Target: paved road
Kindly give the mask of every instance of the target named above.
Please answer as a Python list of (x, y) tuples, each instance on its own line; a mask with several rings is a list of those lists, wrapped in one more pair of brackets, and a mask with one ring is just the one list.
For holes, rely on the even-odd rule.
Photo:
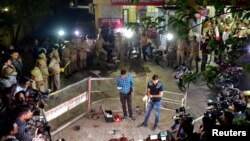
[[(95, 135), (102, 131), (103, 131), (99, 139), (104, 140), (110, 139), (112, 137), (117, 137), (122, 135), (120, 134), (114, 136), (109, 134), (108, 132), (114, 129), (118, 129), (128, 136), (134, 139), (140, 139), (135, 137), (135, 132), (140, 138), (145, 137), (149, 134), (154, 133), (149, 129), (144, 129), (146, 130), (135, 128), (142, 121), (144, 114), (141, 115), (137, 115), (137, 120), (133, 123), (129, 122), (125, 122), (121, 124), (117, 125), (114, 123), (107, 124), (101, 119), (96, 121), (92, 121), (86, 118), (83, 118), (76, 122), (72, 124), (67, 128), (60, 132), (54, 136), (56, 138), (63, 137), (67, 140), (82, 141), (83, 137), (87, 137), (87, 140), (94, 140)], [(173, 71), (172, 69), (165, 67), (156, 65), (152, 62), (145, 62), (147, 63), (141, 61), (137, 62), (131, 62), (127, 61), (126, 63), (122, 64), (120, 68), (129, 70), (130, 73), (135, 76), (144, 76), (148, 75), (150, 78), (154, 74), (158, 74), (166, 89), (166, 90), (174, 92), (181, 93), (172, 77)], [(212, 97), (209, 90), (206, 86), (199, 86), (191, 85), (189, 92), (188, 90), (187, 103), (187, 112), (191, 114), (194, 118), (198, 118), (202, 116), (205, 110), (206, 106), (207, 100)], [(170, 127), (174, 123), (171, 117), (175, 115), (175, 112), (169, 111), (163, 111), (161, 117), (159, 125), (161, 127), (156, 131), (164, 130)], [(133, 98), (134, 106), (138, 106), (143, 107), (143, 104), (141, 100), (143, 94), (142, 94), (141, 90), (136, 92)], [(111, 109), (118, 110), (122, 110), (118, 99), (117, 104), (113, 104), (116, 102), (115, 101), (109, 102), (104, 105)], [(109, 72), (108, 77), (114, 77), (119, 75), (119, 70), (114, 70)], [(74, 126), (80, 125), (81, 129), (79, 132), (74, 131)], [(112, 105), (116, 105), (115, 108), (111, 108)], [(66, 135), (66, 133), (70, 133), (70, 136)], [(154, 116), (151, 116), (152, 121)], [(198, 121), (196, 125), (200, 124)], [(171, 105), (166, 107), (172, 107)], [(79, 72), (79, 77), (81, 76)], [(144, 81), (140, 83), (145, 83)], [(69, 139), (72, 137), (74, 139)], [(102, 72), (100, 75), (102, 76)], [(95, 126), (95, 124), (99, 124)], [(178, 106), (175, 107), (178, 108)]]

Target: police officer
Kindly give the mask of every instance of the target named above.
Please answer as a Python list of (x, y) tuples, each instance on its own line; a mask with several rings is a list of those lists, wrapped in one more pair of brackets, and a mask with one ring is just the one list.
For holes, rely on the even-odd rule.
[(188, 64), (188, 65), (191, 70), (192, 67), (192, 63), (194, 59), (195, 61), (196, 70), (197, 74), (199, 70), (198, 64), (199, 60), (199, 43), (196, 39), (196, 36), (193, 36), (190, 43), (190, 53), (188, 61), (189, 61)]
[(185, 51), (187, 48), (187, 44), (185, 40), (183, 39), (179, 39), (177, 42), (177, 66), (185, 64), (184, 63), (184, 55)]
[(173, 40), (169, 41), (166, 48), (167, 54), (167, 66), (172, 67), (174, 67), (174, 63), (176, 59), (175, 55), (176, 53), (176, 46), (175, 41), (171, 41)]
[(104, 48), (104, 45), (107, 45), (103, 38), (102, 38), (100, 34), (99, 35), (98, 33), (97, 38), (95, 41), (95, 45), (94, 49), (97, 60), (97, 64), (100, 64), (101, 57), (100, 59), (101, 55), (101, 53), (105, 55), (105, 59), (103, 60), (107, 60), (106, 56), (107, 58), (107, 52)]
[(39, 65), (38, 66), (41, 71), (44, 83), (44, 89), (46, 92), (49, 88), (48, 81), (49, 73), (47, 63), (47, 59), (45, 53), (41, 53), (40, 55), (39, 53), (39, 57), (37, 61)]
[(72, 66), (68, 63), (71, 63), (71, 54), (70, 47), (69, 49), (70, 43), (68, 42), (65, 43), (65, 48), (63, 49), (62, 56), (62, 61), (64, 68), (64, 74), (65, 78), (67, 78), (71, 75), (72, 71), (72, 67), (71, 69)]
[(245, 116), (246, 114), (246, 122), (249, 126), (250, 124), (250, 90), (246, 91), (243, 91), (243, 95), (246, 103)]
[(71, 54), (71, 59), (70, 57), (71, 62), (70, 67), (71, 65), (72, 72), (76, 72), (77, 70), (77, 48), (76, 39), (74, 38), (72, 38), (72, 41), (69, 46)]
[(78, 51), (79, 55), (79, 68), (81, 69), (86, 68), (87, 64), (86, 66), (87, 56), (86, 47), (87, 45), (85, 40), (84, 40), (80, 42), (79, 45)]
[(33, 81), (32, 82), (32, 89), (35, 89), (40, 91), (45, 92), (44, 85), (44, 81), (42, 73), (40, 69), (38, 69), (42, 67), (41, 66), (37, 61), (35, 68), (34, 66), (33, 70), (31, 70), (31, 77)]
[(50, 76), (51, 74), (51, 87), (52, 91), (56, 91), (60, 89), (60, 62), (58, 61), (59, 59), (59, 54), (55, 53), (54, 52), (51, 56), (52, 58), (50, 62), (48, 68), (49, 66), (49, 71), (51, 72)]

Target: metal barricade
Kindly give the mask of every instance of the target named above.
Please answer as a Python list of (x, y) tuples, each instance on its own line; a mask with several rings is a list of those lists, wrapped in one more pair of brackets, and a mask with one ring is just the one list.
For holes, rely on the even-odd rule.
[(164, 91), (164, 94), (162, 100), (162, 105), (161, 109), (165, 110), (174, 111), (176, 111), (174, 110), (180, 107), (185, 107), (186, 109), (187, 97), (187, 92), (183, 93), (185, 94), (181, 93), (177, 93), (168, 91)]
[[(85, 114), (91, 112), (92, 104), (106, 99), (110, 100), (110, 102), (119, 101), (119, 91), (116, 85), (116, 78), (93, 78), (89, 77), (68, 86), (58, 91), (53, 93), (50, 95), (51, 99), (48, 103), (49, 107), (45, 108), (45, 117), (52, 127), (52, 135), (58, 132), (74, 122), (82, 118)], [(146, 76), (132, 76), (134, 81), (134, 85), (135, 89), (133, 97), (133, 105), (134, 107), (138, 106), (142, 107), (146, 106), (142, 99), (146, 92), (147, 87), (148, 77)], [(166, 104), (173, 104), (186, 107), (187, 94), (176, 93), (168, 91), (164, 91), (164, 96), (162, 99), (162, 110), (168, 110), (175, 111), (169, 106), (164, 105)]]

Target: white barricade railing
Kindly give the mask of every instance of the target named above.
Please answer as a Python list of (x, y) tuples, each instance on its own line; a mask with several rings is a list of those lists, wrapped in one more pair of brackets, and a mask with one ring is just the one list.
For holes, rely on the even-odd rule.
[(47, 111), (45, 111), (46, 120), (49, 121), (50, 121), (62, 115), (72, 109), (84, 102), (88, 100), (87, 96), (87, 92), (83, 92), (85, 93), (78, 95), (78, 96), (67, 101)]
[[(89, 77), (82, 80), (73, 84), (69, 85), (62, 89), (58, 91), (51, 94), (50, 96), (53, 95), (58, 94), (63, 91), (69, 89), (82, 83), (87, 81), (87, 87), (88, 87), (87, 91), (83, 92), (77, 96), (53, 108), (47, 111), (44, 111), (44, 114), (47, 121), (50, 121), (64, 114), (70, 110), (81, 104), (85, 102), (87, 102), (86, 106), (87, 108), (86, 112), (82, 113), (82, 114), (77, 116), (69, 122), (65, 124), (58, 128), (57, 129), (56, 131), (52, 132), (52, 135), (55, 134), (61, 130), (65, 128), (72, 123), (72, 122), (77, 120), (84, 116), (85, 114), (90, 112), (91, 104), (91, 93), (96, 93), (103, 92), (100, 90), (93, 90), (91, 89), (92, 83), (92, 81), (100, 80), (104, 81), (105, 80), (113, 80), (117, 78), (93, 78)], [(183, 96), (181, 100), (174, 99), (168, 98), (162, 98), (162, 102), (163, 102), (180, 105), (180, 106), (185, 107), (186, 107), (187, 95), (187, 93), (184, 94), (167, 91), (164, 91), (164, 93), (166, 93), (174, 95)], [(148, 78), (148, 76), (144, 77), (146, 78), (145, 81), (146, 86), (145, 91), (146, 93)], [(164, 110), (168, 110), (175, 111), (172, 109), (170, 109), (162, 107), (160, 108)], [(114, 87), (116, 87), (115, 85), (114, 83)], [(136, 76), (131, 76), (134, 77)]]
[[(163, 97), (162, 100), (162, 102), (173, 104), (178, 105), (181, 107), (185, 107), (186, 108), (187, 97), (187, 93), (186, 91), (183, 95), (183, 93), (179, 93), (168, 91), (162, 91), (165, 93), (173, 95), (182, 96), (183, 96), (180, 101), (179, 99), (167, 98)], [(165, 110), (174, 111), (176, 110), (174, 109), (173, 109), (161, 107), (161, 109)]]

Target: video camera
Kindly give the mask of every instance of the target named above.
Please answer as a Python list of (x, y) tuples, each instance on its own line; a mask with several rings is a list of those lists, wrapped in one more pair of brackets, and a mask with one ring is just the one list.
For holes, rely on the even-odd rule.
[(50, 126), (49, 126), (45, 116), (44, 110), (46, 101), (49, 99), (49, 95), (50, 91), (44, 92), (33, 89), (28, 89), (28, 97), (27, 104), (31, 106), (33, 111), (34, 111), (32, 119), (28, 122), (29, 128), (27, 128), (27, 130), (29, 133), (29, 134), (33, 135), (36, 133), (41, 134), (42, 136), (41, 138), (51, 139), (50, 130)]
[(33, 115), (32, 119), (28, 121), (27, 128), (25, 129), (28, 134), (33, 135), (38, 135), (38, 134), (40, 135), (39, 138), (45, 141), (52, 141), (51, 138), (51, 128), (48, 124), (44, 115), (44, 113), (40, 112), (39, 114), (35, 115)]
[(43, 109), (45, 108), (45, 104), (47, 100), (48, 102), (49, 96), (50, 91), (43, 92), (38, 90), (32, 89), (28, 89), (27, 91), (27, 95), (26, 102), (28, 105), (32, 107), (32, 108), (35, 112), (33, 115), (40, 115), (40, 113), (38, 113), (36, 114), (36, 111), (40, 111), (38, 112), (42, 111), (39, 109)]
[(224, 111), (230, 107), (228, 106), (231, 106), (233, 102), (234, 101), (230, 100), (218, 99), (218, 102), (216, 102), (212, 100), (208, 100), (207, 107), (208, 105), (206, 112), (204, 114), (205, 117), (209, 117), (211, 119), (215, 119), (223, 114)]
[(177, 109), (176, 110), (177, 115), (176, 115), (172, 117), (174, 120), (178, 120), (182, 119), (184, 121), (192, 123), (193, 119), (194, 118), (189, 115), (191, 114), (187, 114), (186, 111), (185, 107), (181, 107)]

